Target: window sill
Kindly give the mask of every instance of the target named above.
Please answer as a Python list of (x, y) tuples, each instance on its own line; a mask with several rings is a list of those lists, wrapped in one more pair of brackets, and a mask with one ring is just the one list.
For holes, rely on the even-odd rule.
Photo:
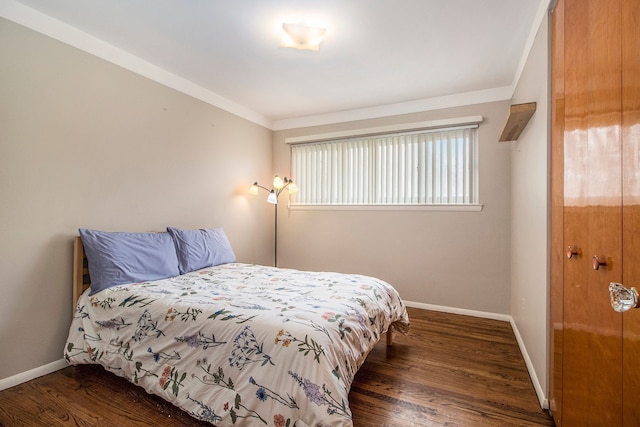
[(447, 211), (470, 212), (478, 212), (483, 210), (483, 204), (469, 204), (465, 205), (451, 204), (405, 205), (392, 204), (384, 205), (377, 204), (375, 205), (311, 205), (291, 204), (288, 210), (320, 210), (329, 211), (352, 210), (368, 210), (391, 211)]

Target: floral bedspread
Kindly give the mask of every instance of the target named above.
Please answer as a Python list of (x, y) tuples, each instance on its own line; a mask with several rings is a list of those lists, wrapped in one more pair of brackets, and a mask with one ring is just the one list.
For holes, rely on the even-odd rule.
[(383, 281), (368, 276), (310, 272), (234, 263), (204, 269), (169, 279), (114, 287), (90, 296), (83, 294), (77, 305), (64, 353), (69, 364), (98, 364), (178, 406), (193, 416), (220, 427), (233, 425), (252, 426), (352, 426), (348, 395), (353, 378), (369, 352), (392, 324), (401, 332), (408, 332), (409, 321), (404, 304), (395, 290)]

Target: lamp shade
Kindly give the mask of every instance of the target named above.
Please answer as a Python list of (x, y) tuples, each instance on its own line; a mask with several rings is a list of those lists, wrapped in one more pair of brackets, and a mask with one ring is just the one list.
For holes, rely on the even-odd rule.
[(257, 196), (259, 191), (258, 184), (256, 181), (249, 189), (248, 192), (252, 195)]
[(277, 175), (275, 175), (273, 181), (273, 187), (277, 190), (279, 190), (283, 188), (285, 184), (285, 182), (282, 178)]
[(274, 190), (271, 190), (267, 199), (267, 202), (272, 204), (276, 204), (278, 203), (278, 199), (276, 194)]

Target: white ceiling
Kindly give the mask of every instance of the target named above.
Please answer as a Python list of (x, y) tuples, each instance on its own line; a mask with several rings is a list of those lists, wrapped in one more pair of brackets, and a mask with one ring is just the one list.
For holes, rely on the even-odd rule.
[[(260, 124), (275, 129), (389, 115), (467, 103), (509, 98), (550, 0), (54, 0), (0, 0), (0, 15), (94, 54)], [(282, 22), (310, 21), (322, 23), (327, 28), (326, 37), (318, 52), (302, 51), (278, 47)]]

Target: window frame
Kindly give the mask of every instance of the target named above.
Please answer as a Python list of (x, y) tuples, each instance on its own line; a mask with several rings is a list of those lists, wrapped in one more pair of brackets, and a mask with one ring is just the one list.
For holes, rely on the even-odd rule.
[(291, 152), (295, 144), (305, 144), (335, 140), (343, 140), (375, 136), (384, 136), (385, 134), (400, 133), (441, 131), (447, 128), (476, 127), (475, 134), (475, 169), (475, 183), (476, 203), (437, 204), (433, 203), (410, 204), (310, 204), (292, 203), (290, 198), (288, 205), (290, 210), (367, 210), (390, 211), (457, 211), (476, 212), (482, 210), (483, 205), (479, 200), (479, 161), (478, 157), (479, 145), (479, 126), (483, 119), (482, 116), (470, 116), (459, 118), (427, 121), (352, 130), (284, 138), (286, 143), (290, 145), (290, 156), (291, 166), (293, 166), (293, 157)]

